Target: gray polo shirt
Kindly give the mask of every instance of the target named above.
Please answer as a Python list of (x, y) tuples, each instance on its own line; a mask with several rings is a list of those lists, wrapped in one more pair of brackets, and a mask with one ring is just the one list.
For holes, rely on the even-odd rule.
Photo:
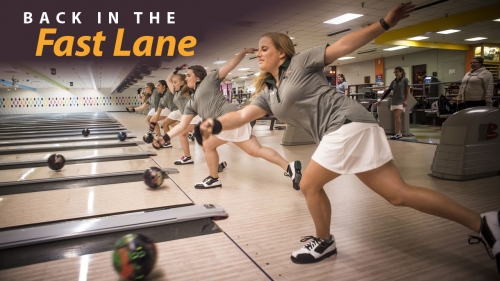
[(158, 92), (156, 88), (151, 95), (146, 101), (145, 103), (148, 104), (157, 111), (160, 99), (159, 93)]
[(336, 89), (338, 93), (340, 93), (345, 94), (345, 90), (348, 90), (348, 84), (345, 82), (343, 82), (338, 85), (337, 85)]
[(237, 111), (238, 109), (235, 105), (228, 103), (220, 88), (220, 84), (223, 80), (223, 78), (218, 78), (218, 70), (209, 73), (197, 87), (186, 106), (183, 115), (199, 115), (202, 119), (212, 118), (216, 118), (233, 111)]
[(406, 77), (402, 77), (400, 80), (394, 79), (391, 83), (389, 89), (393, 91), (392, 100), (391, 104), (394, 105), (402, 105), (406, 98), (407, 91), (407, 87), (409, 87), (409, 81)]
[(167, 108), (172, 112), (178, 109), (178, 107), (173, 103), (174, 96), (170, 91), (168, 88), (165, 93), (161, 98), (159, 102), (159, 107), (162, 109)]
[(276, 88), (274, 80), (265, 82), (268, 86), (250, 103), (261, 108), (285, 123), (293, 125), (302, 129), (314, 138), (316, 142), (320, 142), (323, 136), (336, 130), (349, 121), (367, 123), (377, 123), (373, 116), (362, 106), (356, 101), (344, 95), (335, 94), (335, 90), (329, 86), (323, 73), (325, 49), (328, 45), (324, 45), (307, 50), (295, 56), (289, 61), (285, 61), (280, 67), (280, 86)]
[(186, 105), (190, 99), (190, 98), (181, 95), (182, 90), (178, 90), (180, 91), (175, 91), (173, 102), (175, 104), (182, 114), (184, 114), (184, 112)]

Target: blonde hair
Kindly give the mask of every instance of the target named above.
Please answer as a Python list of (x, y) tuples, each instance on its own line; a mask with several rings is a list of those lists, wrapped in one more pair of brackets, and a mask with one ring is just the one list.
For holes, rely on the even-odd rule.
[(176, 74), (172, 77), (177, 77), (179, 80), (180, 81), (184, 82), (180, 89), (180, 95), (185, 97), (188, 98), (190, 97), (189, 87), (188, 89), (187, 85), (186, 80), (185, 82), (186, 76), (183, 74)]
[[(269, 37), (271, 40), (273, 45), (277, 50), (285, 53), (287, 59), (291, 59), (295, 55), (295, 51), (293, 43), (288, 35), (281, 33), (275, 32), (271, 32), (263, 35), (260, 37)], [(252, 99), (262, 91), (266, 88), (265, 81), (272, 77), (272, 74), (269, 72), (261, 71), (261, 72), (257, 79), (255, 83), (256, 91)]]

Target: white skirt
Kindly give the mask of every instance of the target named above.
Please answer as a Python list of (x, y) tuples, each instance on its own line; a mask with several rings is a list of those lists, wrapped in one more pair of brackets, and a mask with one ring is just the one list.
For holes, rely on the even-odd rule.
[[(167, 118), (173, 120), (180, 121), (182, 116), (182, 112), (181, 114), (180, 110), (177, 110), (173, 111), (169, 114)], [(163, 109), (162, 112), (163, 114)]]
[(250, 139), (251, 135), (252, 128), (250, 124), (249, 123), (244, 125), (243, 126), (233, 130), (223, 131), (219, 134), (213, 136), (215, 136), (220, 139), (225, 141), (232, 142), (242, 142)]
[(393, 111), (393, 110), (398, 109), (403, 110), (401, 111), (405, 112), (405, 106), (404, 108), (402, 104), (400, 105), (391, 105), (390, 110)]
[[(168, 108), (162, 109), (160, 116), (165, 116), (165, 117), (169, 116), (170, 112), (171, 113), (169, 109)], [(154, 116), (156, 113), (155, 109), (153, 108), (149, 111), (148, 116)]]
[(198, 115), (196, 115), (192, 120), (190, 123), (191, 124), (196, 125), (200, 123), (201, 121), (202, 123), (202, 118)]
[(393, 157), (384, 129), (373, 123), (365, 123), (353, 122), (342, 126), (337, 130), (324, 136), (312, 157), (313, 160), (325, 168), (339, 174), (354, 174), (364, 172), (378, 168), (394, 158)]

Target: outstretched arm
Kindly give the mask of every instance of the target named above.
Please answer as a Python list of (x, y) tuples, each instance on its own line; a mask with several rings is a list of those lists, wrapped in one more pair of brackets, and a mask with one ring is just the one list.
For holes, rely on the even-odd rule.
[(181, 119), (179, 124), (174, 127), (166, 134), (162, 137), (163, 136), (157, 136), (153, 142), (153, 146), (158, 147), (158, 143), (162, 145), (167, 141), (169, 142), (171, 138), (178, 135), (184, 131), (190, 124), (190, 123), (195, 116), (190, 114), (188, 115), (182, 115)]
[[(351, 33), (345, 36), (326, 48), (324, 60), (325, 65), (329, 65), (339, 58), (352, 52), (365, 45), (386, 31), (380, 22), (377, 22), (367, 27)], [(401, 19), (407, 18), (414, 9), (415, 5), (412, 5), (410, 1), (406, 3), (403, 3), (393, 8), (383, 19), (386, 24), (390, 27), (394, 27)]]
[[(249, 105), (244, 108), (240, 110), (228, 113), (222, 116), (215, 121), (211, 118), (203, 121), (200, 125), (200, 130), (201, 134), (204, 139), (208, 138), (212, 133), (219, 133), (220, 131), (224, 131), (236, 129), (267, 114), (267, 112), (261, 108), (255, 105)], [(221, 127), (214, 130), (214, 126), (215, 122), (220, 123)], [(216, 127), (219, 125), (215, 125)]]
[(229, 73), (231, 71), (242, 61), (247, 53), (254, 53), (259, 50), (252, 48), (245, 48), (245, 49), (232, 58), (224, 65), (219, 69), (219, 79), (226, 77)]

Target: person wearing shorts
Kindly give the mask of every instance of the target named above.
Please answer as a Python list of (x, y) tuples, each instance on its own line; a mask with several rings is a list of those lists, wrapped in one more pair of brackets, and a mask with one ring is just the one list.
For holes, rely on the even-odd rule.
[(410, 91), (409, 80), (405, 77), (406, 73), (402, 67), (397, 67), (393, 70), (396, 77), (391, 83), (388, 89), (384, 94), (378, 103), (387, 97), (392, 90), (393, 92), (390, 110), (394, 113), (395, 129), (395, 135), (391, 136), (390, 139), (395, 140), (401, 139), (402, 137), (401, 128), (402, 130), (402, 122), (401, 117), (408, 103), (408, 98), (411, 96)]
[[(134, 112), (144, 110), (148, 108), (150, 108), (150, 110), (146, 118), (147, 123), (149, 127), (151, 124), (150, 120), (154, 115), (160, 99), (158, 92), (153, 83), (147, 83), (144, 89), (144, 96), (145, 100), (141, 106), (135, 108), (131, 107), (126, 107), (127, 112)], [(159, 130), (157, 132), (159, 135)]]
[[(255, 48), (245, 49), (230, 60), (218, 70), (210, 73), (208, 75), (204, 67), (198, 65), (187, 67), (186, 83), (191, 92), (191, 97), (185, 107), (183, 115), (180, 124), (175, 127), (167, 134), (162, 137), (157, 137), (153, 143), (156, 146), (169, 142), (170, 138), (183, 133), (197, 114), (203, 119), (210, 118), (216, 118), (230, 112), (238, 110), (236, 106), (228, 103), (221, 90), (220, 85), (229, 72), (235, 68), (243, 59), (247, 53), (253, 53)], [(211, 138), (203, 142), (203, 149), (209, 170), (209, 176), (205, 178), (202, 182), (196, 184), (194, 188), (203, 189), (218, 187), (223, 187), (218, 175), (219, 161), (219, 157), (216, 148), (228, 142), (232, 142), (251, 156), (263, 158), (268, 161), (280, 166), (285, 171), (285, 175), (291, 177), (294, 188), (299, 189), (299, 184), (301, 176), (301, 165), (299, 161), (289, 163), (279, 154), (274, 150), (270, 148), (262, 146), (251, 132), (252, 129), (250, 124), (245, 124), (232, 130)]]
[(346, 35), (331, 45), (325, 45), (306, 50), (296, 55), (293, 43), (288, 35), (274, 32), (265, 34), (260, 38), (257, 56), (261, 72), (255, 84), (257, 95), (250, 105), (238, 111), (230, 112), (216, 119), (208, 119), (200, 124), (199, 136), (204, 140), (209, 139), (218, 133), (237, 128), (263, 116), (267, 113), (272, 114), (282, 121), (302, 129), (319, 143), (318, 147), (304, 173), (300, 186), (315, 227), (315, 234), (303, 237), (300, 242), (309, 242), (291, 254), (291, 260), (295, 263), (314, 263), (336, 254), (337, 250), (334, 236), (329, 232), (332, 219), (330, 199), (324, 189), (325, 184), (344, 174), (354, 174), (369, 188), (395, 206), (407, 207), (456, 222), (480, 234), (469, 239), (470, 244), (484, 243), (492, 257), (496, 258), (497, 266), (500, 266), (500, 211), (479, 214), (455, 202), (432, 189), (408, 185), (402, 178), (392, 159), (392, 153), (383, 129), (379, 127), (374, 117), (359, 103), (343, 95), (335, 94), (324, 77), (323, 69), (339, 58), (353, 52), (394, 26), (401, 20), (409, 16), (415, 6), (409, 2), (398, 5), (388, 12), (386, 16), (374, 24)]
[[(185, 69), (186, 65), (182, 65), (176, 68), (167, 78), (167, 85), (169, 89), (173, 93), (173, 102), (177, 107), (180, 114), (179, 122), (184, 112), (184, 109), (191, 97), (190, 91), (185, 84), (185, 74), (178, 74), (179, 70)], [(193, 119), (186, 129), (178, 135), (179, 140), (183, 153), (179, 160), (174, 161), (174, 165), (180, 165), (193, 164), (194, 162), (190, 153), (189, 142), (188, 137), (190, 132), (194, 130), (195, 125), (201, 122), (201, 118), (197, 114)]]

